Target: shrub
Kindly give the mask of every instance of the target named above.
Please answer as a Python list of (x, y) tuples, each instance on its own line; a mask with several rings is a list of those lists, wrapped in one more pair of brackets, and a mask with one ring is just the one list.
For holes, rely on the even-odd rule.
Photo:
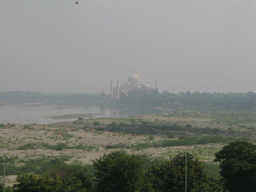
[(175, 135), (173, 133), (169, 133), (171, 134), (168, 134), (167, 138), (175, 138)]
[(100, 123), (99, 121), (94, 121), (93, 126), (97, 126), (101, 124)]
[(113, 128), (116, 128), (117, 127), (117, 123), (114, 121), (109, 125)]
[(119, 123), (121, 127), (122, 126), (126, 123), (124, 122), (121, 122)]
[(130, 119), (131, 124), (135, 124), (136, 122), (136, 120), (132, 118), (131, 121)]
[(18, 147), (17, 146), (17, 150), (26, 150), (35, 149), (39, 147), (39, 144), (33, 143), (29, 143), (22, 145)]
[(149, 136), (148, 137), (149, 140), (154, 140), (156, 138), (152, 135), (151, 135)]

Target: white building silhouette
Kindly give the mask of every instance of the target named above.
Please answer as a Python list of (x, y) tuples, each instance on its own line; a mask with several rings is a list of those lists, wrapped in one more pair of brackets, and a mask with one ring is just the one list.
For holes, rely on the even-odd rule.
[(113, 98), (119, 99), (120, 98), (120, 94), (122, 94), (126, 96), (128, 96), (128, 92), (133, 91), (133, 92), (144, 93), (149, 93), (154, 91), (158, 91), (157, 82), (156, 80), (155, 82), (155, 86), (151, 86), (150, 87), (149, 82), (143, 83), (141, 83), (139, 76), (135, 73), (133, 72), (128, 78), (128, 82), (121, 85), (119, 85), (119, 81), (117, 79), (117, 83), (115, 87), (113, 87), (113, 81), (111, 81), (110, 88), (110, 96)]

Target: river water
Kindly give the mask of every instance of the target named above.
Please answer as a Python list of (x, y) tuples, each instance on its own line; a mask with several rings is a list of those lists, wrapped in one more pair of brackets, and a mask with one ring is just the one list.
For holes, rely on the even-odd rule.
[(156, 112), (151, 111), (136, 109), (129, 110), (125, 109), (105, 108), (94, 106), (85, 106), (81, 107), (73, 106), (64, 106), (46, 105), (38, 103), (26, 103), (24, 104), (16, 104), (10, 105), (0, 106), (0, 124), (15, 123), (22, 123), (29, 124), (33, 123), (42, 124), (48, 124), (67, 121), (73, 121), (78, 118), (52, 119), (51, 116), (56, 116), (76, 114), (82, 114), (80, 115), (89, 114), (87, 115), (94, 114), (89, 118), (111, 117), (122, 118), (126, 118), (138, 115), (143, 115)]

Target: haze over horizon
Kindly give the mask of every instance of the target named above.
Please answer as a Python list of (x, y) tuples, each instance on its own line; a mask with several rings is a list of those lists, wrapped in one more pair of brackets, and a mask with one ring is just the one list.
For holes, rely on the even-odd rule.
[(256, 2), (252, 0), (243, 1), (237, 0), (217, 0), (213, 1), (203, 0), (110, 0), (80, 0), (78, 4), (70, 0), (55, 1), (45, 0), (28, 0), (24, 1), (2, 0), (0, 4), (0, 66), (0, 91), (25, 91), (91, 93), (110, 92), (110, 81), (124, 83), (134, 70), (143, 82), (148, 82), (152, 85), (157, 81), (160, 92), (167, 91), (175, 93), (188, 91), (213, 92), (256, 92), (256, 80), (255, 76), (256, 68)]

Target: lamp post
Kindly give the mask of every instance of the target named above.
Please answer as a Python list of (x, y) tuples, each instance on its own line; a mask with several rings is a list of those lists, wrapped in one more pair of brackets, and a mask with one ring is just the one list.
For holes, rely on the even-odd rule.
[[(185, 192), (187, 192), (187, 153), (186, 152), (182, 152), (180, 153), (185, 155)], [(188, 153), (191, 154), (192, 156), (192, 153)]]
[(5, 192), (5, 158), (11, 159), (10, 158), (9, 156), (3, 157), (5, 156), (0, 155), (0, 156), (3, 160), (4, 164), (4, 192)]

